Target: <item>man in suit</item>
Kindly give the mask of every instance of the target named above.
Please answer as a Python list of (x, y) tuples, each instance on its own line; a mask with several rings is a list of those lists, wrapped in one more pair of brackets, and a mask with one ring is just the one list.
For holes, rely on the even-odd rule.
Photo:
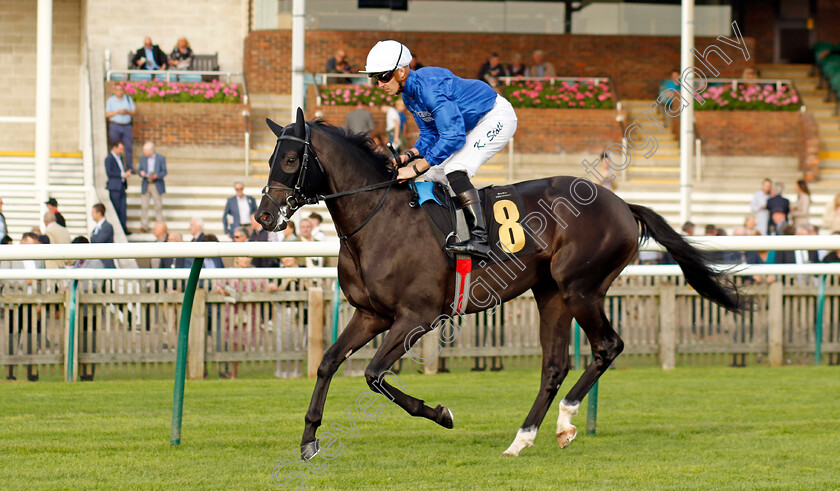
[(143, 46), (136, 51), (132, 59), (133, 69), (159, 70), (167, 70), (167, 56), (158, 45), (152, 44), (151, 38), (147, 36), (144, 40)]
[(62, 214), (58, 210), (58, 204), (56, 198), (50, 197), (45, 203), (48, 210), (54, 214), (55, 218), (55, 222), (62, 227), (66, 227), (66, 223), (65, 219)]
[(127, 178), (132, 174), (132, 168), (124, 164), (122, 157), (124, 154), (124, 147), (122, 142), (114, 140), (111, 144), (111, 150), (105, 161), (106, 172), (108, 179), (106, 186), (110, 194), (110, 198), (119, 219), (121, 225), (126, 235), (131, 235), (127, 228), (127, 207), (126, 200)]
[[(140, 159), (139, 163), (138, 174), (142, 178), (141, 189), (141, 231), (144, 233), (148, 231), (148, 211), (150, 198), (154, 201), (155, 211), (155, 217), (158, 222), (163, 222), (162, 201), (162, 196), (165, 192), (165, 185), (163, 179), (167, 173), (165, 156), (155, 153), (155, 147), (153, 142), (148, 141), (144, 144), (143, 151), (143, 155)], [(149, 186), (150, 183), (154, 185)]]
[(225, 233), (233, 240), (234, 230), (243, 225), (249, 224), (251, 214), (256, 212), (257, 208), (255, 198), (244, 195), (244, 183), (235, 181), (234, 186), (236, 194), (227, 200), (223, 216), (223, 225)]
[[(112, 225), (105, 219), (105, 206), (101, 203), (97, 203), (92, 207), (91, 215), (96, 224), (91, 233), (91, 243), (113, 243), (114, 234)], [(103, 259), (102, 261), (105, 268), (115, 268), (115, 264), (113, 259)]]
[(783, 183), (777, 181), (771, 192), (771, 197), (767, 199), (766, 208), (770, 215), (768, 226), (769, 235), (783, 235), (783, 230), (789, 223), (790, 201), (782, 196), (783, 188)]
[[(159, 268), (163, 269), (176, 268), (182, 268), (186, 267), (185, 258), (160, 258)], [(183, 242), (182, 234), (178, 232), (168, 232), (165, 242)]]
[[(203, 229), (203, 219), (196, 217), (191, 219), (189, 225), (189, 231), (192, 236), (191, 242), (200, 242), (204, 241), (205, 235)], [(182, 258), (184, 259), (183, 263), (184, 267), (191, 268), (194, 258)]]
[[(26, 354), (33, 354), (33, 341), (36, 349), (40, 345), (41, 327), (40, 316), (41, 318), (40, 306), (31, 304), (18, 305), (16, 315), (8, 315), (8, 327), (9, 341), (8, 355), (16, 355), (16, 347), (26, 345)], [(13, 261), (0, 261), (0, 269), (25, 269), (29, 270), (44, 269), (45, 265), (43, 260), (17, 260)], [(31, 296), (40, 293), (40, 282), (29, 280), (18, 280), (19, 288), (23, 292)], [(32, 245), (40, 243), (38, 234), (28, 232), (23, 234), (20, 245)], [(28, 377), (29, 381), (38, 381), (37, 366), (27, 365)], [(8, 366), (7, 380), (16, 380), (14, 366)], [(24, 319), (29, 319), (29, 325), (24, 325)]]

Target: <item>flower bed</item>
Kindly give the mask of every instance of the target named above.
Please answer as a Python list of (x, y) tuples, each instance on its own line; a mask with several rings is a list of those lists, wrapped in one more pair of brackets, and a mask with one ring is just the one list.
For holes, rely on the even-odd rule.
[(615, 104), (607, 82), (596, 83), (583, 79), (577, 82), (557, 81), (550, 80), (542, 81), (519, 81), (502, 87), (503, 94), (515, 108), (587, 109), (613, 109)]
[(122, 82), (126, 92), (137, 102), (158, 102), (229, 103), (238, 104), (242, 102), (240, 87), (236, 84), (227, 84), (219, 81), (190, 83), (154, 81), (143, 81), (139, 82)]
[(801, 101), (796, 91), (790, 87), (783, 85), (778, 90), (774, 84), (739, 84), (734, 90), (731, 85), (717, 86), (710, 86), (701, 94), (707, 101), (702, 105), (695, 100), (694, 105), (696, 111), (737, 111), (741, 110), (754, 111), (798, 111), (802, 105)]
[(359, 102), (366, 106), (373, 107), (385, 104), (392, 105), (400, 96), (393, 96), (389, 95), (383, 90), (377, 87), (361, 85), (341, 85), (343, 86), (321, 89), (320, 94), (323, 106), (354, 106)]

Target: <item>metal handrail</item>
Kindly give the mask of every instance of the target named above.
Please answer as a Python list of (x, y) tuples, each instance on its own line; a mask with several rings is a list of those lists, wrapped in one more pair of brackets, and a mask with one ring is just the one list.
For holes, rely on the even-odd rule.
[(329, 84), (329, 79), (333, 78), (338, 79), (351, 79), (353, 80), (358, 79), (363, 80), (363, 83), (352, 83), (352, 85), (372, 85), (372, 79), (366, 74), (354, 74), (321, 72), (313, 74), (316, 84), (325, 85)]
[(177, 81), (177, 75), (194, 75), (225, 76), (226, 83), (230, 83), (230, 79), (233, 75), (242, 78), (244, 87), (244, 76), (242, 72), (216, 71), (181, 70), (156, 70), (134, 69), (108, 69), (106, 72), (106, 80), (110, 80), (112, 74), (130, 74), (161, 75), (165, 75), (166, 81), (170, 82)]
[[(777, 90), (780, 90), (783, 85), (788, 85), (794, 90), (796, 90), (793, 80), (789, 79), (756, 79), (734, 78), (706, 78), (707, 87), (712, 83), (726, 83), (731, 85), (732, 89), (735, 89), (739, 84), (752, 85), (775, 85)], [(698, 81), (695, 76), (694, 84), (698, 86)]]

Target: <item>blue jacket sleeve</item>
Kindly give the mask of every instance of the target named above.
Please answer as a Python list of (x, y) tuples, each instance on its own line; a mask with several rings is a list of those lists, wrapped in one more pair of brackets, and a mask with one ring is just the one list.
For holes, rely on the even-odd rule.
[(115, 178), (122, 179), (119, 171), (119, 167), (116, 160), (110, 152), (105, 160), (106, 174), (109, 178)]
[(431, 165), (437, 165), (441, 163), (458, 150), (463, 147), (466, 141), (466, 132), (464, 118), (456, 104), (448, 98), (444, 92), (437, 90), (432, 95), (431, 100), (425, 101), (427, 106), (431, 108), (436, 127), (437, 141), (422, 153)]
[(160, 166), (159, 166), (157, 174), (159, 179), (160, 179), (164, 178), (167, 174), (166, 160), (165, 157), (161, 156), (160, 162)]

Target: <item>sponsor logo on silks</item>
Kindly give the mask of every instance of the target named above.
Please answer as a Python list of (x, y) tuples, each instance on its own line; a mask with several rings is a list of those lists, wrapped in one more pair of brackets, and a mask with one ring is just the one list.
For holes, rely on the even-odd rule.
[(434, 117), (433, 117), (431, 112), (427, 111), (415, 111), (415, 113), (419, 118), (425, 122), (430, 122), (434, 121)]

